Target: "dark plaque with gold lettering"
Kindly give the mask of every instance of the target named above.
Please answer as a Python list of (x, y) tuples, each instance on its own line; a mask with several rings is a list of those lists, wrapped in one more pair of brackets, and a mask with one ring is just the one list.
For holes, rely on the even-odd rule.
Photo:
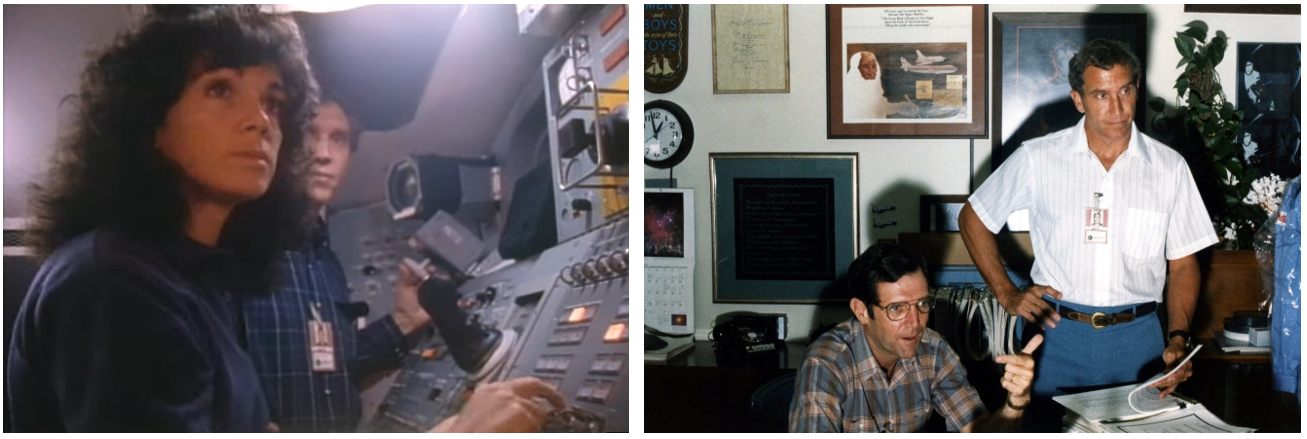
[(743, 280), (834, 280), (836, 276), (835, 227), (835, 183), (833, 178), (738, 178), (734, 180), (736, 267), (736, 278)]
[(675, 4), (646, 4), (644, 15), (644, 55), (645, 90), (654, 93), (667, 93), (677, 88), (684, 79), (688, 64), (688, 49), (687, 45), (689, 5)]

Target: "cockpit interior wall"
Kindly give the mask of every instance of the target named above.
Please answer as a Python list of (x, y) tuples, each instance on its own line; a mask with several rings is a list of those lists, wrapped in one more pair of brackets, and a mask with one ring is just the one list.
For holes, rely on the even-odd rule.
[[(568, 409), (552, 414), (545, 431), (624, 431), (628, 430), (629, 311), (626, 129), (628, 18), (626, 5), (520, 6), (515, 17), (523, 39), (547, 38), (551, 43), (537, 61), (529, 83), (524, 84), (485, 154), (470, 158), (445, 156), (437, 142), (393, 156), (385, 181), (356, 181), (350, 184), (382, 184), (388, 189), (385, 201), (336, 211), (330, 216), (331, 238), (348, 276), (353, 300), (369, 303), (370, 319), (382, 318), (394, 305), (393, 286), (403, 259), (430, 261), (467, 279), (458, 289), (456, 325), (438, 326), (425, 334), (398, 370), (372, 380), (364, 392), (364, 431), (426, 431), (461, 408), (469, 391), (479, 384), (527, 376), (538, 377), (567, 397)], [(462, 188), (461, 203), (439, 205), (441, 191), (454, 186)], [(420, 115), (409, 124), (423, 124)]]

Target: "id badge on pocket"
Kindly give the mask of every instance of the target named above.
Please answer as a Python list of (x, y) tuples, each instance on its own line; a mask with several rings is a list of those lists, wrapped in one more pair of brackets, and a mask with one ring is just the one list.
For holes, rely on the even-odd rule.
[(312, 367), (313, 372), (336, 372), (336, 366), (334, 352), (334, 336), (330, 322), (315, 321), (309, 321), (310, 348)]
[(1083, 242), (1090, 244), (1107, 244), (1109, 235), (1108, 230), (1109, 209), (1093, 207), (1087, 207), (1085, 211), (1084, 238)]

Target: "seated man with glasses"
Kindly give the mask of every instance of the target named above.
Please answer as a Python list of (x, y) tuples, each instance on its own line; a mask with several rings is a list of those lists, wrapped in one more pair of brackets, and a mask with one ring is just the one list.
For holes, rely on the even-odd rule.
[(856, 259), (848, 270), (848, 289), (853, 317), (824, 334), (811, 344), (796, 378), (795, 395), (791, 405), (789, 421), (790, 432), (913, 432), (921, 430), (934, 412), (942, 415), (949, 431), (1018, 431), (1024, 407), (1029, 403), (1034, 361), (1030, 355), (1042, 341), (1042, 336), (1035, 336), (1019, 355), (997, 355), (995, 361), (1006, 365), (1001, 385), (1009, 392), (1004, 405), (997, 413), (988, 413), (975, 389), (969, 383), (959, 357), (939, 334), (925, 327), (935, 299), (928, 294), (924, 258), (895, 244), (876, 244)]

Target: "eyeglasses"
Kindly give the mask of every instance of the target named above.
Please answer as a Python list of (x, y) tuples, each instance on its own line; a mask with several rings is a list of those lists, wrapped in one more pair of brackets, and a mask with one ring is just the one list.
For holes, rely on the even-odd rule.
[(920, 300), (914, 303), (904, 302), (899, 302), (893, 303), (883, 306), (873, 304), (873, 306), (883, 309), (890, 321), (898, 321), (904, 319), (908, 312), (910, 307), (915, 306), (916, 310), (921, 314), (927, 314), (932, 310), (934, 303), (934, 299), (929, 297)]

